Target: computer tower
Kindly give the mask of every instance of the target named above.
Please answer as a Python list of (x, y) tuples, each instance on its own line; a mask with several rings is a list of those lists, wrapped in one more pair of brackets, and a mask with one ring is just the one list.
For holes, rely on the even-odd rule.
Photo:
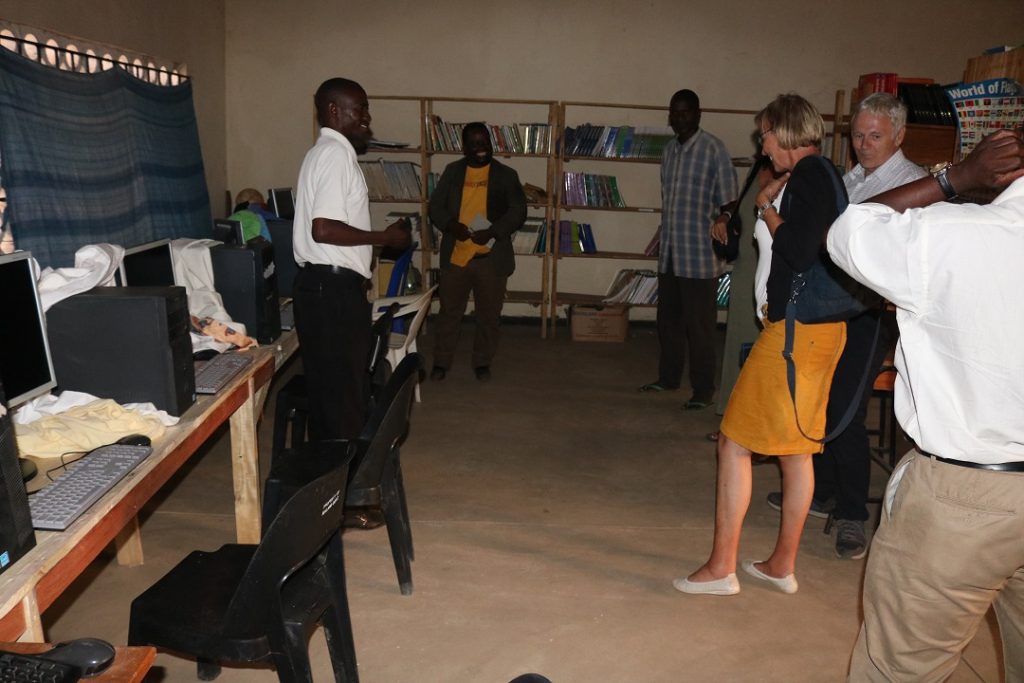
[(279, 297), (292, 298), (293, 284), (299, 269), (294, 259), (293, 244), (293, 220), (269, 219), (266, 222), (273, 243), (274, 259), (276, 269)]
[[(4, 571), (36, 545), (25, 485), (22, 478), (15, 435), (11, 416), (3, 409), (0, 416), (0, 572)], [(2, 385), (0, 383), (0, 406), (6, 406), (6, 401)]]
[(255, 237), (243, 246), (215, 245), (209, 249), (214, 278), (215, 289), (221, 296), (226, 310), (231, 319), (243, 323), (246, 327), (247, 334), (262, 344), (269, 344), (278, 338), (281, 332), (279, 295), (273, 245), (265, 239)]
[(149, 402), (172, 415), (181, 416), (195, 401), (195, 381), (187, 300), (184, 287), (99, 287), (65, 299), (52, 306), (47, 313), (47, 329), (59, 389), (81, 391), (122, 403)]

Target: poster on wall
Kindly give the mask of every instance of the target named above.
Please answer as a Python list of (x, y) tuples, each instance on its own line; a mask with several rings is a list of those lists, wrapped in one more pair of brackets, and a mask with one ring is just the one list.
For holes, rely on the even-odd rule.
[(1020, 128), (1024, 122), (1024, 87), (1013, 79), (997, 78), (970, 83), (960, 84), (946, 89), (947, 95), (952, 102), (958, 117), (958, 128), (960, 144), (960, 158), (966, 157), (985, 136), (998, 130)]

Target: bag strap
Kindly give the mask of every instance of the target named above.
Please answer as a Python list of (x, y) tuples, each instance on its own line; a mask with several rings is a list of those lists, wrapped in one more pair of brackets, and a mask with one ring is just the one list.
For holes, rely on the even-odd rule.
[(796, 388), (795, 365), (792, 354), (795, 334), (796, 306), (794, 301), (790, 300), (786, 305), (785, 328), (785, 337), (783, 353), (787, 366), (787, 382), (798, 429), (803, 437), (818, 443), (826, 443), (833, 440), (841, 434), (851, 422), (863, 396), (871, 372), (882, 323), (882, 315), (880, 310), (866, 366), (854, 396), (839, 423), (832, 432), (826, 434), (820, 439), (808, 435), (801, 426), (796, 402), (795, 392)]

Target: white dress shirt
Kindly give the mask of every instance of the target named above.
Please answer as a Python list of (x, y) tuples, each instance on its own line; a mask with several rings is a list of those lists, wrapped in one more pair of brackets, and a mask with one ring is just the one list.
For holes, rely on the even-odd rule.
[(367, 186), (354, 149), (349, 141), (341, 134), (331, 128), (320, 128), (320, 136), (313, 147), (307, 152), (299, 172), (293, 228), (293, 250), (296, 263), (301, 266), (307, 263), (340, 266), (358, 272), (366, 278), (371, 277), (372, 245), (342, 246), (321, 243), (314, 240), (311, 233), (313, 218), (325, 218), (341, 221), (355, 228), (370, 232), (371, 226)]
[(880, 193), (900, 186), (925, 176), (926, 172), (920, 166), (909, 160), (904, 156), (901, 150), (897, 149), (895, 153), (885, 162), (879, 166), (871, 174), (865, 174), (863, 167), (859, 164), (844, 175), (843, 180), (851, 204), (860, 203)]
[(880, 204), (851, 204), (832, 226), (826, 243), (832, 259), (846, 272), (896, 305), (900, 334), (895, 361), (898, 372), (895, 390), (895, 411), (900, 424), (921, 449), (940, 456), (979, 463), (1024, 462), (1024, 179), (1018, 179), (990, 205), (960, 205), (945, 203), (899, 213)]

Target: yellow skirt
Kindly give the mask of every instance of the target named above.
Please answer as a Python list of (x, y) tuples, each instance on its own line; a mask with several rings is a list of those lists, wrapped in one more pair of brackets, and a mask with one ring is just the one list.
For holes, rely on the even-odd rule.
[(823, 445), (807, 437), (822, 438), (825, 432), (827, 403), (833, 374), (845, 344), (846, 326), (844, 322), (806, 325), (798, 322), (795, 327), (793, 356), (796, 369), (796, 400), (799, 428), (786, 381), (786, 362), (782, 355), (785, 338), (785, 321), (774, 322), (765, 322), (765, 327), (756, 341), (740, 373), (727, 405), (720, 430), (732, 440), (756, 453), (767, 455), (792, 455), (822, 452)]

